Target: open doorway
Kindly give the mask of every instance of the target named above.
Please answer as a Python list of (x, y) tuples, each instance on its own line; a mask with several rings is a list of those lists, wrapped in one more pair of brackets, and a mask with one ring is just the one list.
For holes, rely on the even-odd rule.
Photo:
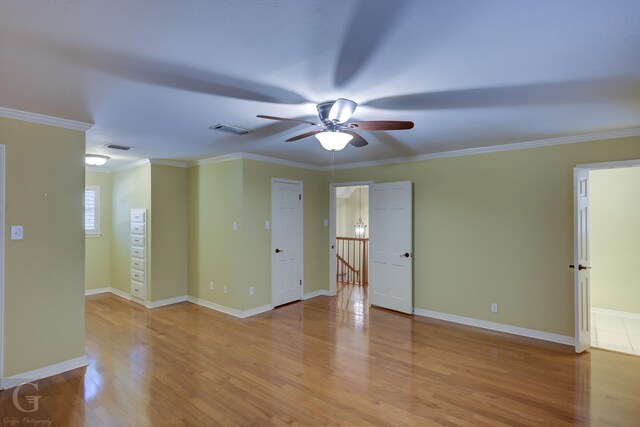
[(364, 315), (368, 313), (369, 305), (368, 295), (369, 273), (369, 183), (349, 183), (332, 185), (332, 214), (332, 233), (331, 279), (332, 291), (337, 297), (337, 308), (358, 315)]
[(640, 167), (589, 170), (590, 239), (591, 283), (590, 312), (591, 318), (591, 346), (631, 354), (640, 355), (640, 281), (638, 277), (637, 266), (640, 259)]

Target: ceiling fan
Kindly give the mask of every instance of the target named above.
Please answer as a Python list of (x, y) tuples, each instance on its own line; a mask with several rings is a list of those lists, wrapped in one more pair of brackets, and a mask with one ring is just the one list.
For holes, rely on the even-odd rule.
[(311, 125), (321, 128), (295, 136), (285, 141), (290, 142), (313, 136), (317, 138), (325, 149), (331, 151), (340, 151), (349, 143), (356, 147), (362, 147), (369, 144), (364, 138), (353, 131), (356, 130), (378, 131), (385, 130), (399, 130), (410, 129), (414, 127), (414, 123), (410, 121), (365, 121), (349, 122), (358, 104), (350, 99), (340, 98), (334, 101), (329, 101), (321, 103), (316, 106), (321, 122), (317, 123), (310, 121), (262, 115), (256, 115), (259, 118), (282, 121), (289, 121)]

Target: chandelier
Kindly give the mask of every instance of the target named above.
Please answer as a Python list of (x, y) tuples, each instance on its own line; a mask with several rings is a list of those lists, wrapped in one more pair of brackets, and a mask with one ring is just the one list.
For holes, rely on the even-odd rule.
[(362, 208), (361, 197), (362, 187), (359, 187), (359, 215), (360, 217), (354, 226), (355, 232), (355, 237), (358, 238), (365, 238), (366, 232), (366, 226), (362, 219)]

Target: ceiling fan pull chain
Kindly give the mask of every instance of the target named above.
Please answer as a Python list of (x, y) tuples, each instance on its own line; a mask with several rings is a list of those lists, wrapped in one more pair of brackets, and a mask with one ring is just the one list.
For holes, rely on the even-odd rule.
[(335, 162), (334, 164), (335, 151), (331, 151), (331, 181), (335, 181)]

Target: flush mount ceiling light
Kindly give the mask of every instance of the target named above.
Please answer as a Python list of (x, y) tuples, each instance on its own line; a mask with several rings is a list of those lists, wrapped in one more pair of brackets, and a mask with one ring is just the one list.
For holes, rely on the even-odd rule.
[(346, 146), (353, 137), (353, 136), (342, 132), (336, 131), (326, 131), (315, 134), (315, 136), (320, 142), (322, 146), (325, 150), (332, 151), (339, 151), (345, 148)]
[(101, 166), (107, 163), (107, 162), (110, 158), (109, 156), (93, 154), (88, 154), (86, 155), (85, 156), (85, 162), (87, 165), (94, 166)]

